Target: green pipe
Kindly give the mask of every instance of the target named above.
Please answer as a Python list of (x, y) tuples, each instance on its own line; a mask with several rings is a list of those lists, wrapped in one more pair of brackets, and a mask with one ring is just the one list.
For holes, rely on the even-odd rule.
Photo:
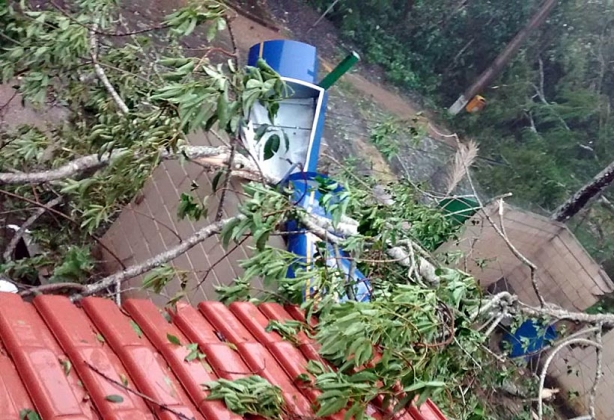
[(328, 75), (324, 77), (319, 84), (319, 86), (327, 90), (333, 85), (346, 73), (360, 60), (359, 55), (355, 52), (353, 52), (349, 55), (331, 71)]

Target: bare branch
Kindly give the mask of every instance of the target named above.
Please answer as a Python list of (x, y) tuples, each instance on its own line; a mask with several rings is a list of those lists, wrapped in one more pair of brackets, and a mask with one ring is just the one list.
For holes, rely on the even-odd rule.
[[(357, 235), (357, 226), (353, 224), (355, 221), (350, 219), (345, 221), (352, 223), (340, 223), (334, 226), (331, 220), (311, 214), (303, 214), (300, 221), (313, 233), (320, 238), (333, 244), (339, 244), (342, 239), (335, 234), (337, 233), (346, 236), (353, 236)], [(415, 249), (419, 254), (424, 255), (425, 251), (412, 241), (405, 239), (396, 245), (403, 244), (413, 249), (411, 254), (402, 247), (390, 244), (386, 252), (391, 258), (401, 265), (410, 269), (410, 274), (415, 268), (415, 262), (416, 258), (412, 254)], [(417, 256), (418, 265), (417, 270), (420, 275), (432, 285), (438, 284), (440, 279), (435, 273), (435, 267), (423, 256)]]
[(185, 414), (174, 409), (163, 403), (161, 403), (146, 395), (138, 391), (133, 389), (114, 379), (105, 374), (102, 370), (100, 370), (88, 362), (84, 360), (84, 364), (96, 373), (111, 383), (130, 393), (142, 398), (144, 400), (158, 407), (163, 411), (167, 411), (175, 415), (178, 419), (185, 420), (194, 420), (194, 418), (190, 417)]
[(89, 31), (90, 37), (90, 56), (91, 56), (95, 72), (101, 82), (105, 87), (120, 110), (124, 114), (129, 114), (129, 109), (110, 82), (107, 77), (103, 69), (98, 62), (98, 42), (97, 35), (98, 23), (94, 23)]
[(86, 291), (86, 285), (84, 285), (79, 283), (65, 282), (59, 283), (51, 283), (24, 290), (20, 292), (20, 296), (28, 296), (33, 294), (37, 295), (47, 293), (54, 293), (60, 290), (65, 289), (77, 290), (81, 292)]
[(71, 296), (71, 301), (75, 302), (87, 296), (98, 293), (118, 283), (121, 283), (135, 277), (145, 273), (161, 265), (169, 262), (181, 255), (213, 235), (219, 233), (226, 224), (239, 220), (244, 220), (245, 216), (239, 215), (234, 217), (210, 224), (198, 230), (191, 236), (175, 246), (159, 254), (148, 259), (141, 263), (130, 266), (123, 270), (106, 277), (95, 283), (86, 286), (86, 288), (82, 293)]
[(500, 230), (492, 220), (485, 210), (484, 213), (491, 224), (497, 233), (504, 241), (512, 253), (525, 265), (530, 268), (530, 277), (533, 289), (542, 307), (546, 304), (545, 300), (539, 290), (536, 276), (537, 266), (521, 253), (518, 250), (510, 241), (505, 228), (503, 219), (504, 211), (504, 203), (503, 199), (499, 199), (499, 212)]
[(504, 203), (503, 198), (499, 198), (499, 213), (500, 225), (499, 227), (485, 210), (483, 202), (480, 199), (472, 179), (470, 172), (467, 169), (466, 176), (473, 192), (474, 196), (477, 201), (482, 212), (495, 231), (503, 240), (512, 253), (525, 265), (529, 267), (532, 286), (542, 307), (546, 305), (545, 301), (539, 290), (537, 283), (536, 275), (537, 267), (527, 258), (521, 253), (518, 250), (511, 242), (505, 231), (505, 227), (503, 221), (503, 207)]
[(573, 339), (569, 339), (564, 341), (557, 346), (548, 357), (545, 362), (542, 371), (540, 375), (540, 379), (538, 395), (538, 419), (543, 420), (543, 407), (542, 392), (543, 390), (548, 368), (554, 358), (558, 352), (568, 345), (577, 344), (591, 345), (596, 347), (598, 350), (602, 349), (602, 345), (600, 343), (596, 343), (595, 341), (583, 338), (575, 338)]
[(12, 256), (18, 243), (22, 239), (28, 228), (38, 220), (47, 210), (47, 209), (55, 206), (59, 204), (63, 201), (63, 197), (57, 197), (46, 204), (46, 207), (40, 207), (23, 223), (19, 229), (14, 235), (4, 252), (3, 257), (4, 261), (8, 261), (12, 259)]
[[(143, 153), (127, 149), (119, 149), (99, 157), (96, 153), (91, 155), (78, 158), (58, 168), (37, 172), (19, 173), (6, 172), (0, 174), (0, 185), (7, 184), (37, 184), (61, 180), (75, 176), (87, 170), (97, 170), (110, 164), (115, 160), (127, 154), (138, 156)], [(159, 157), (164, 160), (178, 159), (182, 156), (201, 164), (212, 166), (223, 166), (230, 158), (230, 152), (228, 148), (224, 147), (196, 146), (181, 146), (176, 154), (163, 148), (159, 150)], [(243, 172), (249, 172), (258, 173), (249, 159), (239, 154), (235, 154), (233, 166)]]
[(591, 417), (591, 419), (596, 419), (595, 404), (596, 397), (599, 384), (603, 374), (603, 353), (602, 346), (603, 342), (602, 338), (603, 332), (603, 327), (600, 323), (596, 334), (595, 341), (598, 345), (596, 348), (596, 366), (595, 379), (590, 393), (589, 400), (589, 414)]
[[(494, 311), (499, 312), (503, 310), (507, 310), (511, 313), (520, 314), (533, 318), (541, 318), (548, 317), (559, 320), (566, 320), (593, 325), (614, 326), (614, 314), (609, 313), (601, 314), (589, 314), (582, 312), (577, 312), (569, 311), (552, 304), (548, 304), (542, 307), (534, 307), (519, 301), (518, 297), (509, 293), (504, 291), (497, 294), (486, 299), (480, 309), (471, 315), (473, 318), (481, 314), (489, 314)], [(581, 332), (586, 334), (587, 331)]]

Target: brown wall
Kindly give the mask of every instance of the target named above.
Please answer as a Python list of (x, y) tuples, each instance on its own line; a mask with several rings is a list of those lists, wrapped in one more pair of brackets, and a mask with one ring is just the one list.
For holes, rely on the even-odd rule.
[[(503, 224), (510, 242), (524, 255), (538, 267), (537, 273), (538, 287), (546, 300), (571, 310), (583, 310), (597, 302), (596, 296), (613, 290), (612, 282), (602, 269), (589, 255), (564, 225), (550, 220), (542, 216), (505, 205), (503, 217)], [(486, 287), (504, 277), (523, 301), (533, 304), (538, 304), (530, 279), (530, 270), (510, 250), (506, 243), (482, 214), (479, 213), (468, 222), (458, 242), (446, 244), (440, 248), (440, 252), (463, 251), (464, 257), (458, 266), (474, 276)], [(495, 223), (500, 224), (498, 205), (492, 204), (485, 209)], [(479, 267), (477, 260), (486, 260), (485, 267)]]
[[(577, 347), (573, 349), (565, 348), (556, 355), (549, 369), (549, 374), (557, 380), (563, 390), (576, 395), (568, 398), (570, 405), (579, 413), (588, 414), (589, 395), (595, 379), (596, 365), (596, 352), (594, 347), (582, 348)], [(614, 330), (603, 336), (603, 356), (602, 367), (603, 375), (600, 381), (596, 397), (596, 420), (614, 420), (614, 404), (612, 397), (614, 390)]]
[[(546, 300), (570, 310), (583, 311), (597, 302), (597, 295), (613, 291), (613, 283), (601, 268), (588, 254), (569, 230), (563, 225), (532, 213), (505, 206), (503, 221), (508, 237), (513, 245), (537, 266), (538, 287)], [(539, 303), (531, 283), (529, 268), (518, 260), (482, 214), (478, 214), (468, 223), (458, 243), (450, 243), (441, 247), (440, 251), (461, 251), (466, 255), (458, 267), (472, 274), (486, 287), (504, 277), (522, 301), (535, 305)], [(567, 399), (566, 392), (578, 392), (578, 396), (568, 400), (579, 413), (587, 413), (588, 397), (595, 377), (596, 355), (594, 348), (580, 349), (563, 349), (554, 359), (549, 370), (550, 376), (556, 379), (562, 388), (563, 397)], [(614, 404), (611, 396), (614, 392), (614, 331), (604, 335), (603, 376), (596, 400), (597, 420), (614, 420)], [(499, 223), (498, 205), (490, 205), (485, 210), (495, 222)], [(476, 259), (491, 259), (483, 269), (477, 266)]]

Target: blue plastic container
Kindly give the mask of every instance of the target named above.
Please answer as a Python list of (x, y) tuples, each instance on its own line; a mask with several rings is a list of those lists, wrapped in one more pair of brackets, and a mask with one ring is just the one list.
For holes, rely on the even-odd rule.
[(249, 51), (248, 60), (248, 66), (255, 66), (257, 62), (258, 58), (263, 58), (269, 66), (282, 76), (307, 82), (312, 84), (316, 84), (318, 67), (317, 52), (314, 46), (300, 42), (291, 40), (269, 40), (253, 46)]
[[(298, 206), (305, 208), (308, 212), (322, 217), (331, 218), (329, 214), (320, 206), (319, 201), (322, 195), (318, 190), (320, 183), (318, 179), (327, 180), (326, 176), (313, 172), (308, 173), (297, 173), (290, 176), (287, 181), (293, 189), (293, 198)], [(334, 248), (328, 243), (326, 248), (326, 264), (332, 268), (338, 268), (345, 276), (345, 281), (352, 283), (353, 296), (341, 295), (340, 302), (351, 298), (361, 302), (369, 301), (371, 294), (371, 284), (357, 268), (350, 274), (351, 265), (348, 253), (340, 250), (340, 261), (336, 259)], [(287, 232), (297, 232), (288, 236), (288, 250), (298, 256), (300, 261), (308, 267), (313, 265), (317, 254), (316, 244), (322, 240), (303, 228), (295, 221), (289, 221), (286, 226)], [(304, 293), (305, 299), (313, 296), (318, 292), (326, 292), (317, 289), (317, 285), (307, 284)], [(344, 190), (339, 185), (332, 193), (339, 193)], [(288, 272), (290, 278), (294, 278), (294, 272), (291, 267)]]
[(504, 335), (503, 342), (508, 344), (510, 348), (510, 356), (514, 357), (529, 356), (540, 351), (557, 337), (556, 331), (552, 325), (546, 326), (541, 325), (537, 322), (532, 320), (527, 320), (516, 330), (513, 333), (509, 332)]

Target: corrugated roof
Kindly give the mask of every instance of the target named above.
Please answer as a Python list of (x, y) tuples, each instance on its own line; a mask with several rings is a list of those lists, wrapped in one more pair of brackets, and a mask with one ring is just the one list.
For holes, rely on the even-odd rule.
[[(149, 300), (127, 300), (121, 309), (106, 298), (85, 298), (78, 307), (62, 296), (38, 296), (30, 303), (23, 301), (17, 294), (0, 293), (0, 420), (16, 420), (28, 409), (38, 413), (43, 420), (69, 419), (74, 420), (106, 419), (129, 420), (145, 419), (176, 420), (180, 418), (232, 420), (241, 418), (227, 410), (223, 402), (207, 400), (201, 384), (220, 378), (233, 379), (256, 374), (281, 388), (289, 411), (294, 416), (314, 417), (312, 406), (319, 393), (315, 390), (297, 386), (296, 377), (304, 372), (308, 359), (318, 359), (317, 345), (303, 333), (299, 334), (296, 346), (274, 332), (264, 332), (270, 320), (305, 319), (296, 307), (285, 308), (276, 303), (264, 303), (257, 306), (250, 303), (234, 303), (227, 307), (218, 302), (202, 302), (196, 308), (182, 303), (168, 318)], [(414, 408), (396, 416), (403, 420), (446, 420), (433, 403), (429, 401), (419, 409)], [(190, 343), (197, 343), (207, 362), (184, 361), (190, 350), (185, 346)], [(380, 419), (385, 416), (373, 405), (368, 414)], [(169, 335), (176, 337), (182, 345), (169, 342)]]

